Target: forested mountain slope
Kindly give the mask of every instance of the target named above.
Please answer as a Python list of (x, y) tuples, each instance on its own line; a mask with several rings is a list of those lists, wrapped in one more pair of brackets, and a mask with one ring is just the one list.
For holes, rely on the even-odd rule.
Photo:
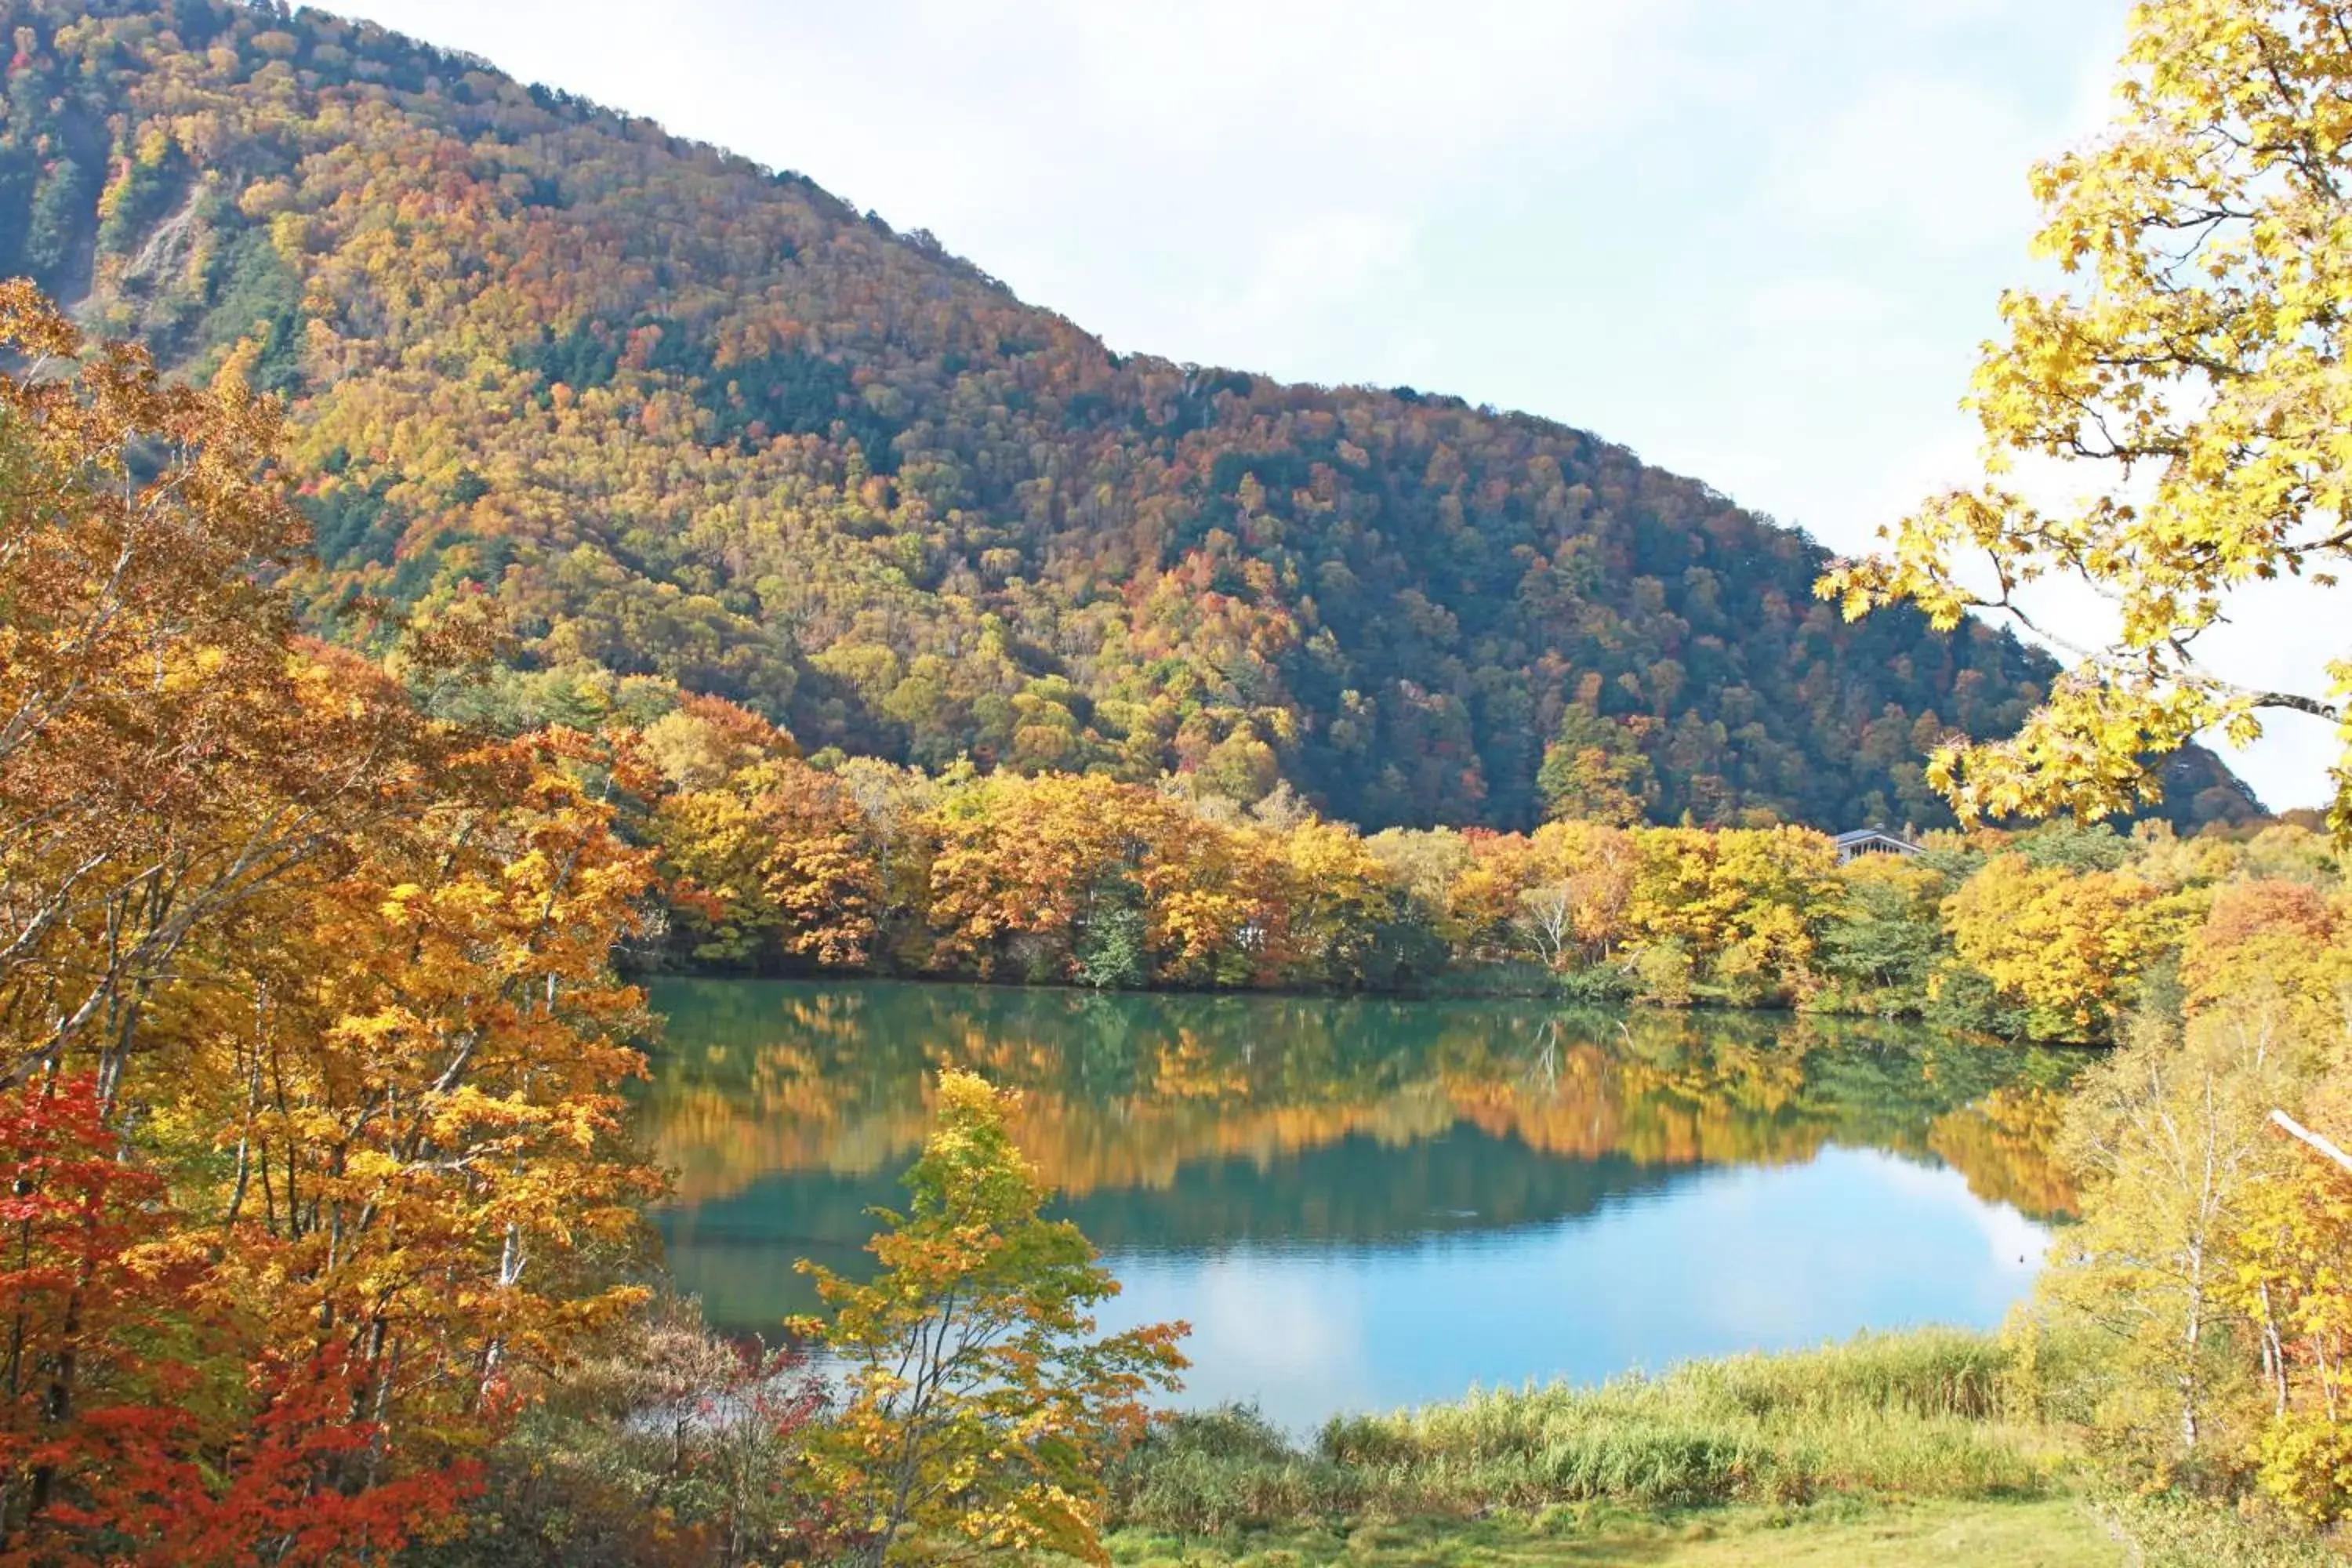
[[(916, 234), (899, 235), (814, 186), (361, 23), (207, 0), (0, 0), (14, 41), (0, 133), (0, 273), (29, 272), (100, 331), (137, 334), (192, 374), (237, 357), (253, 382), (286, 394), (320, 562), (305, 596), (322, 616), (359, 594), (427, 605), (482, 584), (511, 606), (526, 637), (521, 668), (497, 699), (529, 715), (664, 700), (674, 687), (730, 696), (784, 721), (803, 742), (924, 763), (1190, 773), (1244, 801), (1286, 777), (1335, 815), (1366, 823), (1529, 823), (1545, 742), (1567, 730), (1552, 793), (1718, 822), (1755, 809), (1824, 826), (1943, 819), (1916, 763), (1936, 734), (2007, 731), (2056, 671), (2048, 659), (1979, 625), (1945, 638), (1906, 611), (1845, 626), (1808, 591), (1823, 556), (1808, 540), (1581, 431), (1407, 390), (1327, 389), (1120, 354)], [(2201, 753), (2187, 761), (2171, 807), (2183, 817), (2243, 811), (2243, 792)]]

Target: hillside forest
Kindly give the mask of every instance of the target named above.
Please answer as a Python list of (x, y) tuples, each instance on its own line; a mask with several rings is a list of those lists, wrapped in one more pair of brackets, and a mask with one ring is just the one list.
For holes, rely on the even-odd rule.
[[(25, 272), (95, 328), (201, 379), (226, 365), (290, 405), (285, 462), (314, 527), (315, 554), (288, 583), (310, 627), (379, 653), (392, 619), (487, 591), (520, 634), (498, 719), (511, 732), (562, 719), (567, 688), (609, 675), (734, 700), (789, 730), (805, 745), (937, 769), (1095, 773), (1140, 784), (1174, 772), (1247, 806), (1284, 783), (1326, 815), (1365, 826), (1530, 827), (1555, 810), (1671, 824), (1949, 825), (1917, 764), (1943, 739), (2007, 735), (2047, 693), (2056, 665), (1982, 623), (1941, 635), (1908, 608), (1850, 626), (1811, 593), (1827, 555), (1804, 537), (1581, 431), (1411, 389), (1325, 388), (1118, 353), (914, 233), (855, 212), (816, 186), (355, 21), (219, 0), (6, 0), (0, 16), (14, 41), (0, 129), (0, 275)], [(2180, 826), (2250, 815), (2249, 797), (2207, 753), (2176, 758), (2162, 809)]]

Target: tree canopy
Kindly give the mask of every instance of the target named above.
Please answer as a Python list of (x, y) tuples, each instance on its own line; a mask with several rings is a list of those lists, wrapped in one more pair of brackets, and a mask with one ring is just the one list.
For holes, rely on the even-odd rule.
[[(2064, 270), (2061, 288), (2012, 289), (2001, 301), (2006, 338), (1987, 345), (1969, 401), (1984, 428), (1988, 477), (1982, 487), (1935, 496), (1894, 531), (1889, 555), (1838, 564), (1819, 584), (1853, 619), (1891, 604), (1915, 605), (1945, 628), (1982, 609), (2027, 618), (2018, 595), (2044, 576), (2084, 583), (2116, 607), (2115, 639), (2081, 655), (2012, 737), (1941, 745), (1930, 773), (1965, 811), (2095, 816), (2157, 799), (2166, 788), (2159, 761), (2210, 731), (2246, 743), (2282, 710), (2334, 721), (2352, 759), (2352, 660), (2329, 660), (2299, 689), (2254, 689), (2226, 679), (2201, 650), (2258, 582), (2297, 577), (2331, 589), (2352, 550), (2352, 387), (2344, 374), (2352, 277), (2352, 8), (2333, 0), (2152, 0), (2135, 10), (2115, 121), (2099, 140), (2035, 168), (2032, 184), (2045, 213), (2035, 249)], [(2036, 502), (2014, 483), (2019, 459), (2054, 459), (2088, 498), (2065, 507)], [(2334, 826), (2352, 837), (2352, 766), (2335, 767)]]
[(166, 384), (135, 348), (91, 348), (21, 279), (0, 287), (0, 339), (24, 368), (0, 379), (0, 1179), (10, 1192), (0, 1314), (0, 1556), (21, 1563), (327, 1563), (383, 1554), (446, 1523), (522, 1390), (644, 1293), (624, 1278), (637, 1257), (640, 1203), (661, 1184), (628, 1149), (618, 1088), (642, 1063), (628, 1041), (638, 1003), (607, 963), (653, 877), (648, 856), (620, 840), (599, 778), (630, 782), (625, 763), (576, 733), (496, 738), (429, 719), (378, 666), (298, 637), (283, 591), (257, 581), (300, 544), (305, 527), (268, 464), (278, 416), (232, 373), (214, 393)]

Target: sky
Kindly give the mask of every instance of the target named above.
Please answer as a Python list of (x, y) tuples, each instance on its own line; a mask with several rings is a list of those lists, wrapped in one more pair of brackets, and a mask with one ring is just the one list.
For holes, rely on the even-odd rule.
[[(1407, 384), (1557, 419), (1624, 446), (1843, 551), (1858, 551), (1927, 492), (1977, 477), (1977, 428), (1958, 405), (2004, 287), (2032, 279), (2030, 163), (2095, 134), (2105, 118), (2128, 0), (338, 0), (343, 9), (810, 178), (902, 230), (924, 228), (1019, 292), (1129, 351), (1327, 384)], [(2321, 659), (2348, 652), (2325, 603), (2281, 591), (2213, 644), (2231, 678), (2309, 689)], [(2322, 801), (2333, 743), (2322, 721), (2284, 717), (2256, 748), (2229, 757), (2273, 809)], [(2038, 606), (2079, 643), (2100, 640), (2095, 601), (2051, 595)]]

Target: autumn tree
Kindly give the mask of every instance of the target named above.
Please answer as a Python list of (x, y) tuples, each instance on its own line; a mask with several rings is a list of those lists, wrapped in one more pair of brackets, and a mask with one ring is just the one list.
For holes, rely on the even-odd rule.
[(1169, 809), (1106, 778), (1048, 775), (1034, 780), (1005, 778), (974, 785), (946, 801), (936, 816), (939, 849), (930, 866), (930, 911), (943, 951), (971, 962), (984, 978), (1009, 967), (1015, 977), (1068, 979), (1097, 925), (1135, 908), (1137, 879)]
[(1358, 834), (1341, 824), (1304, 822), (1281, 840), (1286, 861), (1281, 949), (1288, 976), (1297, 983), (1347, 988), (1391, 984), (1411, 972), (1417, 954), (1404, 939), (1410, 933), (1408, 899)]
[[(289, 665), (287, 612), (245, 574), (288, 562), (302, 538), (301, 523), (261, 471), (278, 432), (274, 411), (230, 385), (219, 398), (163, 384), (138, 351), (114, 344), (80, 362), (80, 336), (22, 280), (0, 285), (0, 346), (26, 359), (24, 374), (0, 378), (0, 1011), (16, 1079), (69, 1056), (94, 1060), (108, 1094), (119, 1080), (148, 1000), (189, 944), (279, 871), (323, 853), (343, 816), (383, 807), (379, 784), (333, 762), (361, 756), (396, 718), (363, 700), (341, 713)], [(131, 467), (139, 449), (162, 470), (140, 483)]]
[(1706, 966), (1708, 976), (1738, 1003), (1806, 984), (1816, 947), (1814, 925), (1829, 907), (1836, 888), (1834, 850), (1823, 835), (1786, 827), (1765, 829), (1654, 829), (1634, 836), (1639, 856), (1625, 914), (1630, 928), (1658, 955), (1650, 965), (1662, 975), (1673, 954)]
[[(48, 1442), (15, 1506), (23, 1530), (72, 1475), (81, 1514), (136, 1500), (215, 1531), (215, 1545), (173, 1547), (187, 1563), (255, 1547), (283, 1523), (367, 1508), (375, 1542), (429, 1518), (540, 1371), (637, 1295), (621, 1278), (642, 1233), (637, 1205), (659, 1184), (628, 1149), (617, 1088), (639, 1068), (637, 994), (611, 975), (609, 955), (651, 882), (646, 858), (614, 834), (613, 795), (646, 788), (627, 758), (574, 733), (497, 739), (427, 718), (384, 668), (297, 638), (282, 592), (265, 584), (305, 532), (268, 461), (276, 413), (229, 377), (213, 393), (166, 384), (135, 349), (83, 346), (75, 331), (19, 284), (0, 289), (0, 338), (36, 362), (30, 375), (0, 377), (0, 1057), (14, 1091), (63, 1102), (87, 1088), (100, 1130), (79, 1131), (90, 1160), (28, 1174), (45, 1123), (15, 1118), (21, 1224), (35, 1226), (58, 1173), (118, 1161), (150, 1233), (84, 1231), (66, 1275), (34, 1269), (58, 1321), (97, 1325), (128, 1279), (178, 1285), (142, 1303), (203, 1377), (144, 1388), (156, 1432), (249, 1430), (253, 1447), (133, 1450), (90, 1422), (115, 1359), (65, 1343), (39, 1376)], [(404, 653), (413, 672), (461, 653), (465, 639), (423, 636)], [(342, 1548), (278, 1546), (279, 1561), (313, 1561)]]
[[(1381, 863), (1411, 900), (1417, 917), (1453, 948), (1474, 949), (1492, 932), (1479, 929), (1508, 917), (1496, 898), (1509, 898), (1504, 889), (1482, 884), (1467, 898), (1460, 897), (1466, 875), (1500, 845), (1507, 858), (1510, 847), (1525, 847), (1526, 837), (1474, 828), (1465, 832), (1444, 827), (1433, 829), (1391, 828), (1367, 837), (1364, 847)], [(1300, 823), (1295, 821), (1286, 826), (1293, 831)]]
[[(2135, 9), (2116, 119), (2104, 136), (2033, 171), (2044, 218), (2035, 248), (2067, 275), (2058, 289), (2012, 290), (2002, 299), (2005, 339), (1988, 346), (1969, 399), (1985, 432), (1987, 483), (1932, 498), (1894, 531), (1889, 555), (1838, 564), (1817, 585), (1853, 618), (1897, 601), (1915, 604), (1945, 628), (1973, 609), (2007, 615), (2061, 642), (2030, 617), (2021, 595), (2045, 575), (2083, 583), (2117, 607), (2116, 636), (2105, 646), (2072, 647), (2077, 662), (2010, 740), (1944, 744), (1930, 772), (1964, 813), (2099, 816), (2161, 797), (2161, 759), (2208, 731), (2243, 744), (2278, 712), (2332, 721), (2346, 743), (2331, 818), (2338, 836), (2352, 840), (2352, 661), (2312, 670), (2301, 689), (2251, 689), (2224, 679), (2202, 654), (2207, 633), (2241, 614), (2252, 584), (2290, 577), (2331, 588), (2352, 547), (2346, 517), (2352, 461), (2340, 438), (2352, 400), (2337, 372), (2352, 325), (2342, 306), (2352, 267), (2352, 58), (2342, 46), (2352, 13), (2340, 0), (2152, 0)], [(2009, 479), (2022, 460), (2054, 460), (2079, 505), (2035, 502)]]
[(2242, 1209), (2231, 1301), (2258, 1337), (2260, 1369), (2269, 1417), (2252, 1447), (2264, 1488), (2292, 1510), (2315, 1523), (2333, 1522), (2352, 1512), (2352, 1281), (2347, 1281), (2339, 1261), (2352, 1253), (2352, 1176), (2308, 1158), (2258, 1183)]
[[(2336, 0), (2152, 0), (2134, 10), (2116, 117), (2105, 136), (2034, 171), (2045, 218), (2036, 245), (2068, 275), (2063, 287), (2007, 295), (2004, 340), (1988, 346), (1969, 398), (1986, 435), (1988, 482), (1933, 498), (1895, 531), (1886, 557), (1838, 564), (1817, 586), (1851, 617), (1908, 601), (1948, 627), (1973, 608), (2026, 617), (2020, 597), (2045, 575), (2083, 584), (2116, 606), (2115, 634), (2104, 646), (2072, 647), (2077, 663), (2011, 741), (1940, 746), (1930, 772), (1964, 814), (2098, 816), (2159, 797), (2163, 759), (2210, 731), (2243, 744), (2280, 712), (2333, 722), (2340, 743), (2329, 822), (2339, 847), (2352, 840), (2352, 662), (2333, 660), (2278, 690), (2232, 683), (2205, 656), (2210, 631), (2248, 611), (2256, 584), (2288, 578), (2332, 590), (2347, 553), (2345, 345), (2352, 220), (2352, 11)], [(2311, 889), (2257, 882), (2219, 898), (2184, 960), (2186, 1043), (2168, 1056), (2133, 1053), (2145, 1081), (2127, 1094), (2103, 1077), (2085, 1114), (2116, 1132), (2076, 1151), (2104, 1178), (2086, 1190), (2086, 1235), (2138, 1257), (2137, 1295), (2149, 1312), (2124, 1363), (2168, 1365), (2180, 1447), (2200, 1438), (2214, 1277), (2204, 1266), (2228, 1243), (2252, 1249), (2236, 1306), (2260, 1326), (2260, 1362), (2273, 1405), (2260, 1444), (2267, 1484), (2297, 1509), (2324, 1519), (2339, 1508), (2346, 1473), (2326, 1375), (2296, 1378), (2290, 1340), (2321, 1359), (2332, 1353), (2341, 1233), (2328, 1215), (2349, 1155), (2326, 1132), (2347, 1115), (2341, 940), (2329, 901)], [(2020, 461), (2053, 462), (2080, 502), (2039, 504), (2008, 478)], [(2315, 1086), (2279, 1075), (2278, 1040), (2331, 1044)], [(2119, 1279), (2090, 1247), (2085, 1267), (2053, 1276), (2060, 1292), (2111, 1290)], [(2098, 1005), (2097, 958), (2067, 942), (2077, 1008)]]
[(437, 1527), (477, 1485), (471, 1467), (410, 1468), (348, 1488), (320, 1489), (321, 1475), (349, 1474), (386, 1439), (365, 1398), (366, 1371), (336, 1344), (296, 1355), (262, 1347), (245, 1325), (208, 1303), (205, 1253), (156, 1171), (122, 1159), (90, 1074), (0, 1089), (0, 1142), (10, 1194), (0, 1282), (0, 1561), (184, 1565), (333, 1563), (397, 1550), (419, 1530)]
[(1572, 946), (1577, 904), (1575, 889), (1564, 883), (1554, 882), (1526, 889), (1519, 895), (1520, 911), (1515, 924), (1548, 967), (1561, 968)]
[(1118, 1289), (1074, 1226), (1040, 1217), (1047, 1193), (1006, 1131), (1007, 1097), (968, 1071), (941, 1075), (936, 1124), (906, 1179), (910, 1201), (870, 1244), (880, 1271), (863, 1284), (804, 1262), (833, 1316), (798, 1325), (845, 1365), (845, 1405), (806, 1444), (820, 1485), (842, 1503), (844, 1524), (859, 1535), (853, 1559), (873, 1564), (1058, 1554), (1107, 1563), (1100, 1543), (1105, 1465), (1142, 1433), (1147, 1394), (1175, 1387), (1183, 1325), (1159, 1325), (1097, 1339), (1091, 1310)]
[(867, 817), (841, 782), (797, 760), (755, 763), (710, 787), (678, 791), (662, 797), (654, 813), (653, 831), (671, 877), (692, 957), (707, 963), (755, 965), (789, 958), (850, 969), (865, 964), (875, 951), (887, 897), (882, 852)]
[(639, 737), (641, 747), (669, 784), (678, 789), (699, 790), (718, 787), (757, 765), (797, 757), (799, 750), (790, 735), (757, 713), (719, 698), (685, 694), (675, 708), (642, 729)]
[(2022, 853), (1998, 854), (1944, 902), (1953, 947), (1960, 958), (1989, 977), (2002, 994), (2026, 1010), (2030, 1032), (2038, 1037), (2083, 1039), (2105, 1035), (2133, 998), (2137, 977), (2168, 945), (2175, 945), (2194, 912), (2143, 879), (2121, 870), (2074, 874), (2058, 866), (2036, 866)]
[(2294, 1152), (2268, 1129), (2264, 1114), (2303, 1070), (2306, 1046), (2284, 1030), (2277, 1008), (2249, 1000), (2176, 1027), (2147, 1017), (2125, 1047), (2090, 1071), (2068, 1111), (2060, 1151), (2083, 1182), (2083, 1224), (2067, 1232), (2050, 1289), (2058, 1302), (2111, 1332), (2114, 1359), (2098, 1370), (2101, 1426), (2160, 1454), (2202, 1459), (2217, 1412), (2245, 1381), (2246, 1318), (2238, 1309), (2244, 1240), (2263, 1181), (2286, 1171)]
[(1598, 678), (1590, 678), (1580, 700), (1566, 705), (1559, 731), (1545, 750), (1536, 782), (1549, 818), (1625, 826), (1641, 821), (1657, 795), (1653, 763), (1641, 748), (1643, 732), (1654, 721), (1640, 718), (1629, 725), (1602, 717), (1596, 709)]
[(1555, 822), (1540, 826), (1528, 839), (1528, 849), (1546, 886), (1560, 888), (1568, 895), (1570, 932), (1583, 955), (1590, 960), (1606, 959), (1627, 934), (1626, 923), (1641, 859), (1636, 834), (1595, 823)]

